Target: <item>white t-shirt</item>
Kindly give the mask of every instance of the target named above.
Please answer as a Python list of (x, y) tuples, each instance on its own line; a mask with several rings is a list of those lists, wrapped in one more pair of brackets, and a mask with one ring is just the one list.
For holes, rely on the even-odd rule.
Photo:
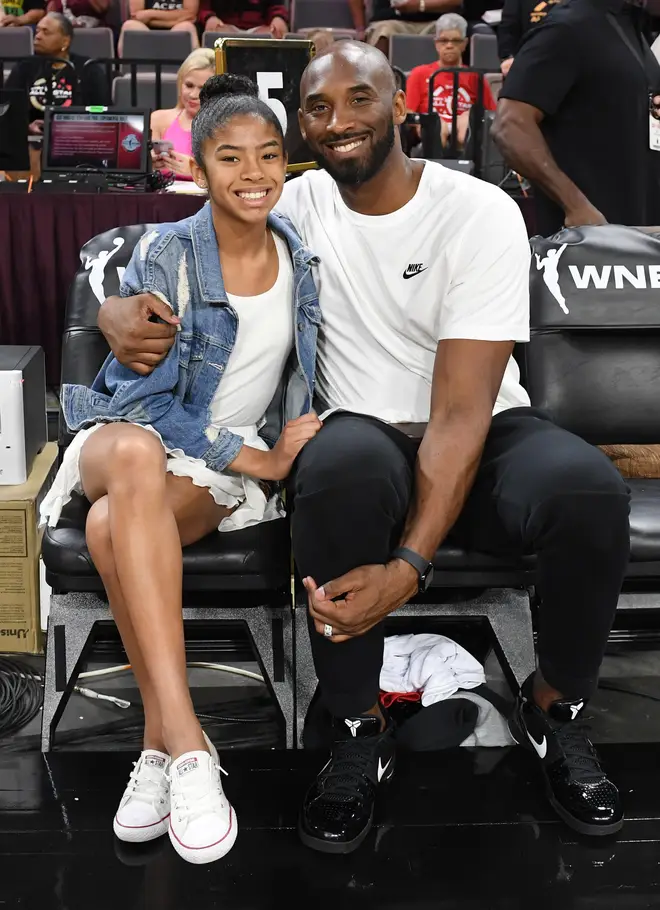
[(293, 270), (288, 245), (278, 235), (273, 234), (279, 258), (279, 269), (276, 281), (270, 290), (260, 295), (245, 297), (227, 294), (228, 300), (239, 318), (236, 339), (224, 373), (210, 407), (212, 423), (215, 427), (244, 428), (260, 423), (274, 395), (293, 344), (294, 331)]
[[(287, 184), (277, 208), (291, 219), (308, 247), (321, 258), (314, 272), (323, 318), (317, 357), (317, 391), (323, 405), (368, 414), (391, 423), (426, 422), (429, 418), (432, 375), (438, 342), (444, 339), (529, 341), (529, 244), (524, 221), (516, 203), (497, 187), (427, 160), (416, 194), (403, 208), (385, 216), (366, 216), (353, 212), (343, 202), (335, 182), (325, 171), (311, 171)], [(507, 367), (493, 413), (530, 403), (519, 381), (519, 369), (512, 357)]]

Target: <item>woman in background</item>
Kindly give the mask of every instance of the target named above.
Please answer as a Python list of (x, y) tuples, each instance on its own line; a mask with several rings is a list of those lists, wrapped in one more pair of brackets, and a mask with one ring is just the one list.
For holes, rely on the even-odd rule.
[[(177, 104), (175, 108), (153, 111), (151, 118), (151, 129), (152, 141), (157, 145), (152, 152), (153, 168), (172, 173), (176, 179), (191, 180), (190, 158), (192, 153), (191, 138), (191, 129), (192, 121), (200, 106), (199, 97), (201, 88), (214, 73), (215, 65), (214, 51), (208, 48), (196, 49), (188, 56), (179, 69), (177, 79)], [(171, 149), (158, 145), (159, 140), (171, 144)]]

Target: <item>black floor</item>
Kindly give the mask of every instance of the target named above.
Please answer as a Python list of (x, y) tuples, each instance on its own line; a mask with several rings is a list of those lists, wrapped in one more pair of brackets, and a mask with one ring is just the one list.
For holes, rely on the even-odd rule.
[[(196, 705), (207, 717), (206, 728), (221, 749), (226, 791), (238, 811), (239, 839), (227, 858), (208, 867), (190, 866), (177, 857), (166, 838), (146, 848), (127, 848), (114, 839), (111, 822), (139, 744), (140, 711), (137, 705), (125, 711), (74, 696), (63, 720), (56, 750), (44, 758), (37, 747), (38, 719), (14, 738), (0, 742), (0, 908), (60, 910), (179, 910), (292, 908), (347, 910), (353, 907), (410, 910), (631, 910), (660, 907), (660, 734), (660, 650), (635, 651), (620, 645), (605, 659), (603, 687), (589, 706), (589, 721), (603, 759), (622, 792), (627, 815), (625, 829), (615, 838), (585, 840), (554, 818), (538, 786), (529, 755), (517, 749), (457, 750), (400, 757), (397, 772), (378, 810), (375, 829), (360, 850), (347, 858), (319, 855), (301, 846), (296, 835), (297, 811), (307, 784), (326, 760), (323, 754), (283, 751), (277, 719), (263, 687), (220, 674), (210, 677), (201, 670), (193, 680)], [(137, 701), (130, 675), (87, 686)], [(113, 663), (106, 653), (100, 663)]]
[(7, 756), (0, 764), (0, 906), (23, 908), (145, 908), (162, 910), (196, 908), (283, 908), (299, 904), (320, 908), (452, 908), (488, 910), (515, 908), (650, 908), (660, 906), (660, 814), (658, 751), (654, 746), (605, 746), (602, 753), (625, 794), (628, 823), (617, 839), (581, 840), (554, 819), (528, 774), (527, 756), (515, 750), (460, 750), (403, 761), (378, 813), (377, 827), (360, 851), (346, 858), (318, 855), (298, 844), (295, 813), (307, 780), (314, 774), (323, 756), (279, 751), (228, 751), (222, 759), (230, 775), (225, 786), (238, 811), (240, 833), (236, 846), (225, 859), (208, 867), (189, 866), (176, 856), (165, 837), (148, 851), (123, 848), (113, 837), (110, 822), (127, 774), (128, 757), (119, 753), (54, 753), (46, 759), (37, 753)]

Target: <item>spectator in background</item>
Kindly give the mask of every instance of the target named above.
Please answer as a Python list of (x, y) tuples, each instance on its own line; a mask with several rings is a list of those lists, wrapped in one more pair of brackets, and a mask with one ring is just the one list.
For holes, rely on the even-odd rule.
[[(460, 14), (448, 13), (438, 18), (435, 29), (438, 62), (422, 65), (414, 68), (409, 74), (406, 86), (406, 97), (408, 110), (414, 113), (428, 113), (430, 77), (441, 67), (454, 68), (463, 66), (462, 57), (467, 45), (467, 22)], [(433, 108), (441, 119), (441, 135), (443, 146), (448, 144), (451, 134), (455, 73), (445, 72), (434, 79)], [(479, 89), (479, 77), (477, 73), (460, 73), (458, 79), (457, 142), (458, 148), (463, 148), (469, 123), (470, 110), (477, 100)], [(483, 105), (485, 110), (496, 110), (496, 104), (488, 82), (483, 79)]]
[(202, 0), (202, 7), (199, 20), (207, 32), (236, 32), (269, 33), (275, 38), (282, 39), (289, 30), (287, 6), (277, 0)]
[(497, 30), (498, 46), (499, 55), (501, 60), (501, 71), (503, 75), (507, 75), (516, 54), (525, 35), (533, 26), (542, 22), (555, 5), (562, 0), (508, 0), (504, 0), (501, 22)]
[(177, 78), (178, 100), (176, 108), (153, 111), (151, 118), (151, 137), (153, 143), (166, 142), (172, 144), (172, 148), (167, 150), (157, 144), (152, 154), (153, 168), (173, 173), (176, 179), (192, 180), (190, 161), (192, 154), (191, 136), (192, 122), (200, 107), (199, 96), (202, 87), (215, 72), (215, 53), (210, 47), (194, 50), (180, 67)]
[(335, 39), (332, 29), (317, 29), (307, 33), (307, 38), (312, 41), (317, 55), (331, 47), (335, 40)]
[(130, 18), (123, 23), (118, 44), (119, 57), (123, 55), (123, 37), (126, 31), (156, 29), (188, 32), (191, 36), (192, 48), (199, 48), (199, 42), (196, 23), (199, 10), (199, 0), (130, 0)]
[(0, 27), (9, 27), (34, 26), (42, 19), (45, 14), (45, 5), (44, 0), (0, 0)]
[(104, 18), (110, 4), (110, 0), (48, 0), (47, 12), (61, 13), (69, 20), (74, 28), (100, 27), (104, 25)]
[[(6, 82), (7, 89), (23, 89), (28, 93), (30, 116), (30, 133), (37, 136), (43, 132), (43, 115), (45, 107), (49, 102), (49, 80), (52, 87), (52, 105), (67, 107), (73, 105), (102, 105), (108, 103), (108, 88), (105, 75), (99, 66), (83, 67), (88, 58), (68, 52), (73, 36), (73, 25), (65, 15), (56, 13), (48, 13), (36, 26), (34, 42), (34, 57), (20, 61), (13, 68)], [(57, 62), (44, 58), (57, 58)]]
[(493, 134), (508, 165), (535, 185), (536, 230), (547, 237), (565, 226), (616, 223), (635, 226), (660, 225), (660, 150), (651, 149), (660, 102), (660, 67), (643, 36), (644, 10), (624, 0), (564, 0), (545, 21), (527, 34), (501, 90)]
[(462, 8), (460, 0), (373, 0), (371, 20), (366, 28), (365, 0), (349, 0), (355, 28), (362, 35), (368, 43), (377, 47), (389, 58), (389, 44), (392, 35), (432, 35), (435, 31), (435, 22), (440, 14)]

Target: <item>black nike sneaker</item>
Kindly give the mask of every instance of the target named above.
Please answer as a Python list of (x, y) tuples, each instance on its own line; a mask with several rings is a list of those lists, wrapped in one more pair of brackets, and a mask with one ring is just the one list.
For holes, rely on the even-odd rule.
[(584, 835), (611, 835), (623, 827), (623, 812), (617, 788), (607, 777), (601, 766), (595, 749), (580, 723), (576, 723), (586, 704), (586, 699), (558, 701), (553, 703), (547, 713), (537, 707), (532, 698), (532, 675), (524, 684), (513, 713), (509, 721), (509, 729), (516, 742), (537, 755), (545, 782), (546, 794), (557, 814), (573, 829)]
[(330, 759), (306, 794), (299, 821), (299, 834), (304, 845), (319, 851), (331, 853), (350, 853), (359, 847), (371, 829), (373, 823), (374, 803), (378, 786), (391, 778), (394, 772), (395, 753), (392, 721), (380, 732), (380, 718), (370, 715), (333, 719), (334, 742)]

